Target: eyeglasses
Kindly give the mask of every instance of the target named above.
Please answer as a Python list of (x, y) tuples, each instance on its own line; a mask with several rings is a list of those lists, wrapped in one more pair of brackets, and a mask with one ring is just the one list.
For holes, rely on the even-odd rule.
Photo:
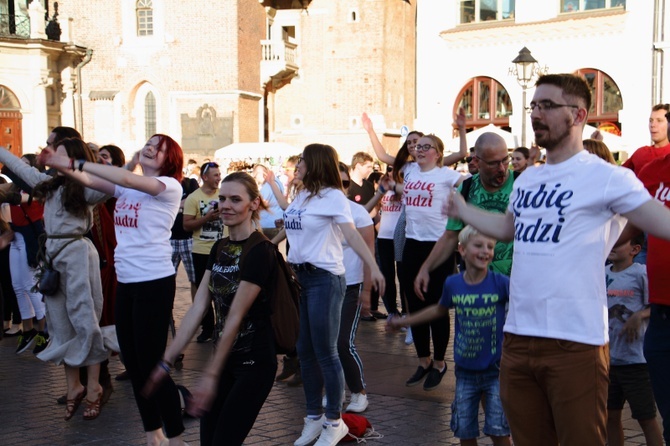
[(486, 161), (481, 158), (477, 156), (475, 156), (476, 158), (491, 168), (495, 168), (499, 165), (503, 165), (504, 166), (508, 164), (509, 164), (510, 158), (511, 157), (507, 156), (500, 160), (492, 161)]
[(472, 161), (474, 158), (474, 156), (469, 156), (465, 158), (465, 161), (468, 163), (472, 162)]
[(415, 150), (418, 151), (426, 152), (432, 148), (436, 148), (436, 147), (429, 144), (419, 145), (418, 144), (415, 146)]
[(531, 112), (536, 108), (541, 112), (549, 110), (552, 110), (563, 107), (567, 107), (579, 109), (580, 108), (578, 105), (568, 104), (561, 104), (555, 103), (549, 100), (542, 100), (538, 102), (531, 102), (527, 108), (526, 106), (526, 111)]
[(217, 163), (213, 162), (208, 162), (210, 163), (206, 163), (202, 169), (201, 174), (201, 175), (205, 175), (210, 168), (219, 168), (219, 166)]
[(350, 184), (350, 180), (342, 180), (342, 184), (344, 189), (349, 188)]

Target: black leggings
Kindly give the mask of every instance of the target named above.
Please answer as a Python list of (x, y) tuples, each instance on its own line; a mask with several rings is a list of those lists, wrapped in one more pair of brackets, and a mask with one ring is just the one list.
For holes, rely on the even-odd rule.
[[(382, 299), (388, 314), (398, 314), (397, 296), (398, 292), (396, 285), (396, 263), (394, 259), (394, 243), (393, 239), (383, 239), (377, 238), (377, 246), (379, 257), (379, 264), (381, 271), (384, 276), (386, 285), (384, 294)], [(404, 308), (404, 301), (402, 305)]]
[(273, 386), (277, 367), (276, 355), (270, 348), (267, 353), (251, 359), (242, 360), (234, 357), (230, 357), (221, 375), (217, 395), (210, 410), (201, 418), (200, 427), (200, 442), (201, 446), (225, 445), (236, 446), (242, 445), (249, 432), (252, 428), (263, 405)]
[[(453, 274), (455, 270), (455, 256), (451, 255), (447, 261), (430, 273), (430, 279), (428, 291), (423, 293), (425, 301), (419, 300), (414, 291), (414, 281), (421, 266), (432, 250), (436, 242), (425, 242), (407, 239), (403, 253), (402, 273), (405, 277), (403, 283), (408, 304), (410, 314), (436, 303), (440, 300), (444, 282), (449, 274)], [(435, 360), (440, 361), (444, 359), (450, 336), (450, 322), (449, 315), (424, 324), (411, 326), (415, 349), (419, 358), (431, 357), (430, 342), (432, 336)]]
[(172, 318), (172, 309), (176, 289), (175, 274), (164, 278), (145, 282), (131, 283), (118, 283), (115, 310), (117, 335), (122, 356), (131, 381), (135, 398), (145, 431), (153, 431), (164, 426), (168, 439), (177, 436), (184, 432), (179, 394), (174, 382), (168, 377), (150, 398), (145, 398), (142, 394), (142, 390), (152, 370), (161, 359), (166, 347), (169, 325)]

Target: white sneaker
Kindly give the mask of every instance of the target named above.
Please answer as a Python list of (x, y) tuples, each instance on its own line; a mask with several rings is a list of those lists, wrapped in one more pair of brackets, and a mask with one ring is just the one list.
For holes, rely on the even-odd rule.
[(323, 425), (322, 432), (314, 446), (335, 446), (347, 435), (349, 431), (348, 427), (344, 421), (341, 418), (337, 427), (330, 425)]
[(405, 344), (407, 345), (411, 345), (413, 342), (412, 330), (408, 327), (405, 338)]
[(318, 437), (320, 436), (323, 429), (323, 424), (325, 420), (324, 415), (319, 418), (314, 420), (308, 418), (304, 418), (304, 426), (300, 437), (294, 442), (294, 446), (305, 446), (309, 444)]
[(346, 412), (352, 412), (359, 413), (365, 411), (368, 406), (368, 401), (367, 394), (357, 393), (351, 393), (351, 399), (350, 403), (346, 408)]

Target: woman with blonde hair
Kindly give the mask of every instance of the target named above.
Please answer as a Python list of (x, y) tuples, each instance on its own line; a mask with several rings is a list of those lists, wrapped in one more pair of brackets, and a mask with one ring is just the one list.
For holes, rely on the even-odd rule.
[(243, 443), (272, 388), (277, 367), (274, 337), (270, 318), (272, 282), (278, 272), (276, 250), (269, 241), (258, 242), (242, 256), (245, 244), (254, 237), (264, 239), (263, 235), (255, 234), (261, 212), (266, 209), (255, 179), (245, 172), (236, 172), (224, 177), (219, 190), (219, 206), (223, 223), (228, 227), (230, 236), (215, 243), (212, 248), (204, 275), (193, 304), (183, 319), (176, 337), (165, 352), (163, 361), (153, 371), (147, 391), (151, 392), (167, 375), (167, 371), (195, 334), (203, 315), (214, 301), (215, 310), (214, 353), (210, 360), (187, 408), (192, 415), (201, 417), (200, 441), (202, 446), (228, 444), (238, 445)]

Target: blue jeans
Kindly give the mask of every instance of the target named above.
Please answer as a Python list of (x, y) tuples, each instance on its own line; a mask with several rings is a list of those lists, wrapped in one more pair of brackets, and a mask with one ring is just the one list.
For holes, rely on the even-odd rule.
[(500, 397), (499, 370), (472, 371), (457, 367), (455, 371), (456, 381), (456, 389), (452, 409), (451, 428), (455, 436), (462, 439), (471, 439), (479, 437), (478, 416), (480, 402), (483, 395), (485, 417), (484, 434), (491, 436), (510, 436), (510, 430), (504, 413)]
[(650, 321), (644, 338), (644, 354), (647, 361), (648, 369), (657, 406), (663, 420), (663, 436), (666, 444), (670, 444), (670, 380), (668, 380), (668, 370), (670, 370), (670, 306), (652, 304)]
[(346, 287), (344, 276), (338, 276), (319, 268), (307, 271), (299, 271), (298, 276), (302, 289), (300, 300), (300, 330), (297, 348), (300, 361), (306, 403), (307, 415), (317, 416), (323, 413), (322, 401), (322, 390), (325, 384), (327, 400), (325, 414), (328, 419), (339, 419), (341, 410), (344, 387), (344, 376), (342, 366), (339, 358), (337, 345), (343, 301)]

